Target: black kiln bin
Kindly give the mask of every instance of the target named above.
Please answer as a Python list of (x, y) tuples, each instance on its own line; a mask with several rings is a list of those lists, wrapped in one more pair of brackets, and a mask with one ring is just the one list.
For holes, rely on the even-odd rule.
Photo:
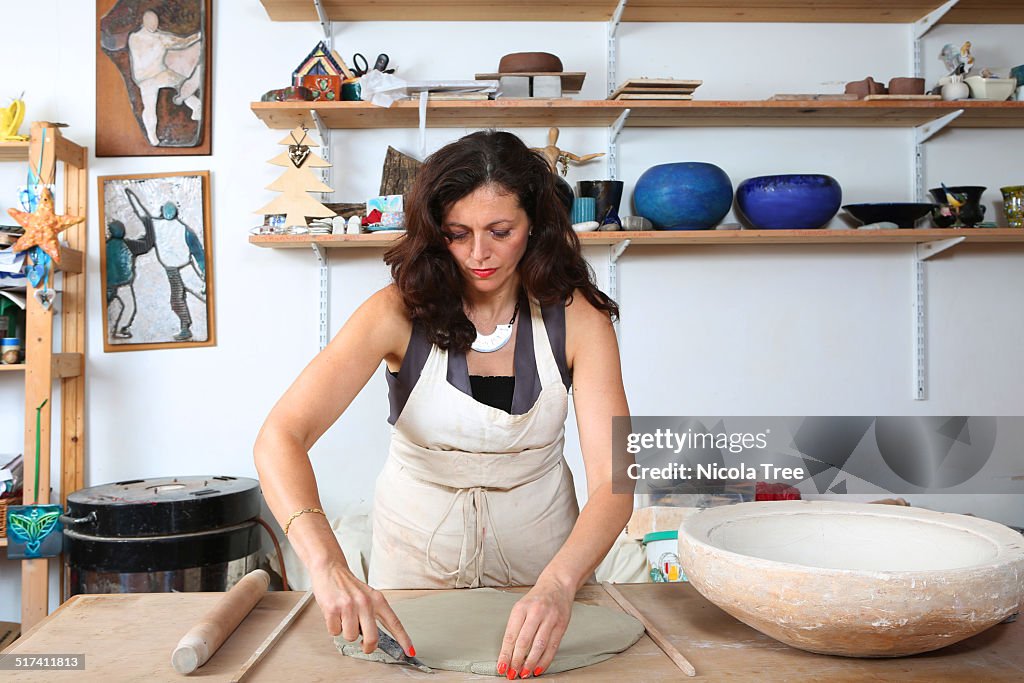
[(261, 499), (258, 481), (249, 478), (192, 476), (133, 480), (83, 489), (67, 496), (68, 513), (63, 519), (69, 595), (92, 593), (226, 591), (246, 573), (256, 568), (261, 545), (259, 518)]

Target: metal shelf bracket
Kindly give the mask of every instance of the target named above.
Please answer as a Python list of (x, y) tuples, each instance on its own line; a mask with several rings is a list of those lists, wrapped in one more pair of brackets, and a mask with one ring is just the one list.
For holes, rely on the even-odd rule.
[(959, 0), (949, 0), (941, 6), (931, 11), (913, 24), (914, 36), (916, 40), (920, 40), (926, 34), (954, 7), (958, 4)]
[(963, 242), (967, 238), (963, 237), (957, 237), (916, 244), (915, 257), (918, 262), (923, 262), (949, 249), (954, 246)]
[(322, 4), (322, 0), (313, 0), (318, 19), (324, 35), (325, 43), (329, 49), (333, 49), (333, 36), (332, 23), (327, 16)]
[(608, 129), (608, 172), (610, 180), (616, 180), (618, 173), (618, 162), (617, 139), (630, 114), (631, 109), (625, 109), (620, 114), (616, 120)]
[(945, 4), (933, 10), (911, 25), (913, 39), (912, 43), (913, 57), (913, 70), (915, 77), (923, 77), (922, 51), (921, 40), (941, 19), (948, 12), (957, 4), (959, 0), (948, 0)]
[(925, 261), (964, 241), (964, 236), (928, 242), (915, 245), (913, 264), (913, 297), (912, 332), (914, 341), (913, 396), (914, 400), (927, 400), (927, 386), (927, 295)]
[[(330, 143), (331, 136), (330, 130), (324, 123), (322, 118), (316, 109), (311, 109), (310, 114), (319, 136), (321, 145), (321, 155), (324, 160), (331, 162)], [(332, 167), (328, 166), (320, 169), (321, 179), (326, 185), (331, 186), (332, 178)], [(321, 193), (321, 200), (327, 200), (329, 193)]]
[(630, 245), (632, 240), (626, 239), (622, 241), (609, 246), (609, 276), (608, 280), (609, 294), (611, 298), (616, 299), (618, 295), (618, 285), (617, 264), (619, 259)]
[(946, 127), (964, 113), (965, 109), (958, 109), (922, 125), (915, 127), (915, 144), (922, 144)]
[[(618, 301), (618, 279), (617, 264), (619, 259), (630, 245), (632, 240), (627, 239), (609, 246), (608, 285), (608, 294), (611, 299)], [(618, 319), (614, 323), (614, 329), (617, 336), (620, 332)]]
[(311, 247), (319, 263), (319, 313), (318, 317), (319, 335), (319, 349), (323, 349), (327, 346), (329, 314), (329, 258), (326, 250), (322, 248), (319, 244), (313, 243)]
[(606, 31), (607, 43), (606, 78), (607, 91), (609, 95), (613, 92), (616, 87), (617, 57), (617, 39), (616, 35), (627, 0), (618, 0), (617, 5), (607, 25)]
[(914, 128), (914, 139), (915, 143), (913, 161), (914, 195), (917, 201), (926, 201), (925, 193), (924, 162), (924, 143), (947, 126), (965, 112), (963, 109), (959, 109)]

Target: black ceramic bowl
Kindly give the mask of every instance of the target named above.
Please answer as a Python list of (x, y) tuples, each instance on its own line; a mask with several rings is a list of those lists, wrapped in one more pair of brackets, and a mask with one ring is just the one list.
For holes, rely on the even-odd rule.
[(881, 222), (889, 222), (894, 223), (900, 228), (914, 228), (915, 222), (929, 213), (935, 205), (930, 203), (860, 203), (858, 204), (847, 204), (842, 207), (857, 220), (864, 224), (871, 224)]

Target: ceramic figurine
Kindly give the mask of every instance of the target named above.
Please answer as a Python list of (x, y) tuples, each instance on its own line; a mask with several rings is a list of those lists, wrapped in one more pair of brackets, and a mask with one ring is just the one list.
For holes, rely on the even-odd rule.
[(971, 45), (970, 41), (966, 41), (961, 47), (959, 53), (959, 61), (963, 68), (961, 72), (965, 75), (970, 72), (974, 65), (975, 60), (971, 52)]
[(957, 73), (964, 74), (969, 71), (969, 67), (965, 66), (965, 62), (969, 60), (971, 66), (973, 66), (974, 60), (970, 53), (971, 46), (969, 40), (959, 49), (952, 44), (946, 44), (942, 49), (939, 56), (947, 71), (947, 75), (952, 75)]

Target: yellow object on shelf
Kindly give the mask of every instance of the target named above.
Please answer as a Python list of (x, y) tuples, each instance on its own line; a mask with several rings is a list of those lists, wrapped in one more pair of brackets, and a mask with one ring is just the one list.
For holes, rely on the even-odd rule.
[(25, 113), (25, 107), (23, 99), (17, 98), (6, 108), (0, 110), (0, 141), (24, 141), (28, 140), (28, 136), (19, 135), (18, 132), (24, 119)]

